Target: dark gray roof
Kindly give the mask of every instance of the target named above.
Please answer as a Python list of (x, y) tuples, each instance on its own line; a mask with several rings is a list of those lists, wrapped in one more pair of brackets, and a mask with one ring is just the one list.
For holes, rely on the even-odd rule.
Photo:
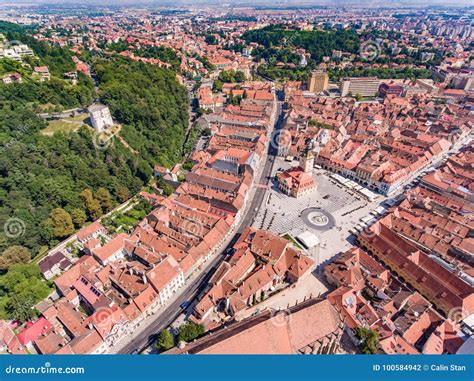
[(51, 270), (55, 265), (61, 263), (64, 259), (68, 260), (62, 252), (56, 252), (54, 253), (49, 255), (44, 258), (39, 264), (40, 270), (43, 274), (46, 272)]

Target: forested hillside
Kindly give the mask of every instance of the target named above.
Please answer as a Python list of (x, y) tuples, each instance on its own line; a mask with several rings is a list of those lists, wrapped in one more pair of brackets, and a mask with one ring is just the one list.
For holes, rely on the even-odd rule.
[[(83, 127), (75, 132), (59, 132), (49, 137), (40, 132), (48, 123), (35, 114), (46, 106), (61, 109), (89, 105), (94, 94), (92, 82), (85, 76), (80, 76), (78, 84), (74, 85), (62, 79), (62, 72), (71, 68), (72, 61), (70, 52), (65, 49), (29, 42), (33, 48), (39, 46), (42, 53), (38, 55), (42, 63), (50, 67), (52, 77), (50, 82), (25, 81), (21, 84), (0, 84), (0, 227), (0, 271), (6, 271), (15, 261), (6, 249), (16, 245), (27, 248), (33, 257), (45, 250), (139, 191), (151, 175), (154, 164), (172, 165), (180, 159), (180, 152), (188, 119), (186, 91), (175, 81), (175, 72), (129, 61), (117, 56), (94, 64), (100, 83), (100, 97), (110, 107), (114, 117), (122, 126), (120, 134), (132, 149), (123, 145), (117, 137), (106, 150), (97, 149), (94, 143), (92, 127)], [(24, 262), (25, 254), (17, 262)]]
[(330, 56), (333, 50), (340, 50), (354, 53), (358, 51), (360, 44), (359, 38), (356, 32), (349, 30), (325, 31), (317, 30), (311, 31), (289, 30), (277, 25), (271, 25), (264, 28), (250, 31), (243, 34), (243, 38), (248, 42), (254, 42), (263, 45), (263, 49), (256, 49), (253, 54), (259, 59), (262, 58), (268, 59), (276, 54), (279, 60), (283, 60), (289, 62), (298, 63), (299, 57), (289, 49), (281, 49), (281, 47), (288, 48), (302, 48), (311, 54), (311, 59), (318, 63), (322, 61), (323, 56)]
[(140, 151), (140, 155), (149, 166), (147, 170), (151, 173), (152, 166), (157, 163), (167, 166), (173, 165), (180, 160), (181, 148), (185, 135), (184, 133), (188, 122), (188, 111), (187, 95), (184, 87), (178, 84), (173, 71), (142, 63), (130, 61), (120, 57), (107, 61), (100, 61), (95, 64), (95, 70), (101, 83), (100, 94), (101, 101), (109, 106), (114, 116), (123, 126), (121, 134), (134, 150)]
[[(249, 31), (243, 34), (243, 38), (248, 42), (254, 42), (261, 45), (253, 50), (252, 54), (255, 61), (265, 60), (264, 64), (258, 66), (258, 74), (273, 80), (281, 78), (307, 81), (309, 72), (316, 68), (317, 64), (322, 63), (324, 55), (331, 58), (333, 51), (340, 51), (358, 56), (361, 45), (368, 38), (363, 33), (359, 34), (354, 30), (296, 30), (288, 29), (283, 25), (270, 25), (263, 28)], [(423, 63), (420, 52), (411, 56), (407, 51), (403, 51), (405, 57), (403, 61), (391, 57), (388, 46), (376, 45), (381, 52), (374, 62), (384, 66), (393, 61), (398, 64), (412, 62), (414, 67), (390, 68), (383, 67), (373, 68), (366, 68), (328, 69), (330, 80), (337, 81), (346, 76), (353, 77), (376, 76), (381, 79), (388, 78), (429, 78), (431, 74), (428, 65), (441, 59), (438, 52), (430, 63)], [(309, 55), (307, 65), (300, 65), (302, 56), (294, 50), (302, 47)], [(387, 32), (387, 35), (379, 35), (380, 39), (385, 37), (393, 39), (397, 38), (394, 32)]]
[[(18, 218), (24, 222), (24, 232), (18, 235), (11, 233), (9, 238), (4, 228), (1, 233), (0, 246), (2, 250), (16, 243), (31, 249), (33, 256), (37, 254), (41, 246), (52, 246), (61, 239), (72, 233), (74, 228), (80, 228), (86, 221), (96, 219), (109, 208), (103, 208), (109, 201), (118, 202), (124, 201), (132, 194), (138, 191), (150, 173), (142, 173), (138, 167), (139, 160), (117, 140), (106, 151), (98, 150), (94, 147), (91, 130), (84, 127), (78, 133), (59, 134), (49, 137), (40, 134), (39, 130), (45, 127), (45, 122), (39, 118), (24, 104), (9, 106), (2, 105), (0, 116), (0, 141), (2, 152), (0, 159), (0, 225), (8, 225), (11, 218)], [(63, 229), (57, 230), (51, 219), (51, 212), (56, 208), (63, 208), (67, 213)], [(82, 192), (89, 189), (95, 192), (95, 199), (99, 198), (99, 189), (103, 200), (100, 205), (88, 203)]]
[[(258, 66), (258, 74), (271, 79), (286, 78), (292, 80), (302, 80), (306, 81), (308, 72), (316, 67), (316, 65), (322, 62), (324, 56), (331, 56), (334, 50), (355, 53), (359, 50), (360, 43), (359, 36), (354, 30), (292, 30), (280, 25), (270, 25), (261, 29), (247, 31), (243, 36), (247, 43), (253, 42), (262, 45), (252, 50), (252, 54), (255, 61), (265, 60), (265, 64)], [(302, 48), (309, 54), (307, 65), (300, 66), (302, 56), (294, 50)]]

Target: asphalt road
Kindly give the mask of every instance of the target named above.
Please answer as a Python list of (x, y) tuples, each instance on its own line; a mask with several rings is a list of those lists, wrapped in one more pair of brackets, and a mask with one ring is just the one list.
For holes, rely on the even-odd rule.
[[(218, 267), (225, 258), (225, 255), (219, 254), (208, 265), (208, 267), (187, 286), (182, 294), (160, 314), (154, 322), (148, 326), (139, 336), (134, 339), (118, 352), (121, 354), (132, 354), (139, 353), (148, 347), (156, 338), (157, 333), (167, 327), (183, 313), (183, 309), (179, 306), (187, 301), (191, 304), (207, 286), (208, 282)], [(254, 196), (245, 216), (243, 217), (234, 237), (223, 251), (233, 246), (244, 229), (251, 224), (256, 215), (265, 195), (265, 188), (256, 187)], [(268, 152), (262, 172), (258, 184), (268, 184), (274, 163), (276, 148), (270, 143)], [(281, 102), (277, 102), (277, 112), (278, 118), (275, 125), (273, 135), (281, 128), (283, 119)], [(280, 100), (282, 94), (278, 94)]]
[[(262, 204), (266, 191), (264, 188), (257, 188), (253, 199), (250, 207), (247, 213), (243, 219), (240, 226), (239, 225), (238, 233), (242, 233), (242, 232), (246, 227), (251, 225), (258, 212), (258, 210)], [(260, 179), (259, 184), (263, 184), (267, 185), (269, 183), (272, 170), (274, 163), (277, 150), (271, 143), (269, 147), (264, 169), (263, 170)], [(282, 123), (283, 116), (281, 107), (281, 103), (277, 103), (278, 111), (278, 119), (273, 132), (271, 141), (274, 141), (273, 137), (281, 127)], [(257, 208), (257, 211), (254, 210)]]

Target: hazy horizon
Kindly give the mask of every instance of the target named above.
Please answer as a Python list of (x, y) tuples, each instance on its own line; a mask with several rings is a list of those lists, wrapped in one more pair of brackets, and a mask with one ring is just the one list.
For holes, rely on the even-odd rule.
[(27, 5), (45, 5), (49, 4), (54, 5), (62, 4), (67, 5), (104, 5), (108, 6), (119, 5), (135, 5), (180, 6), (189, 6), (194, 4), (228, 6), (272, 6), (277, 7), (321, 5), (324, 6), (344, 6), (365, 7), (370, 8), (371, 6), (400, 7), (419, 7), (442, 6), (447, 6), (455, 8), (470, 6), (474, 6), (473, 0), (457, 0), (455, 4), (449, 0), (397, 0), (388, 2), (384, 0), (279, 0), (228, 0), (226, 1), (212, 0), (140, 0), (136, 1), (132, 0), (18, 0), (0, 1), (0, 5), (4, 6)]

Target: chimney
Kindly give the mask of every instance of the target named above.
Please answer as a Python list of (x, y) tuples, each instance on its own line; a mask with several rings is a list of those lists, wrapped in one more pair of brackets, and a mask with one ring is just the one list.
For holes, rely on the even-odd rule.
[(142, 276), (142, 278), (143, 284), (147, 284), (147, 279), (144, 273)]

